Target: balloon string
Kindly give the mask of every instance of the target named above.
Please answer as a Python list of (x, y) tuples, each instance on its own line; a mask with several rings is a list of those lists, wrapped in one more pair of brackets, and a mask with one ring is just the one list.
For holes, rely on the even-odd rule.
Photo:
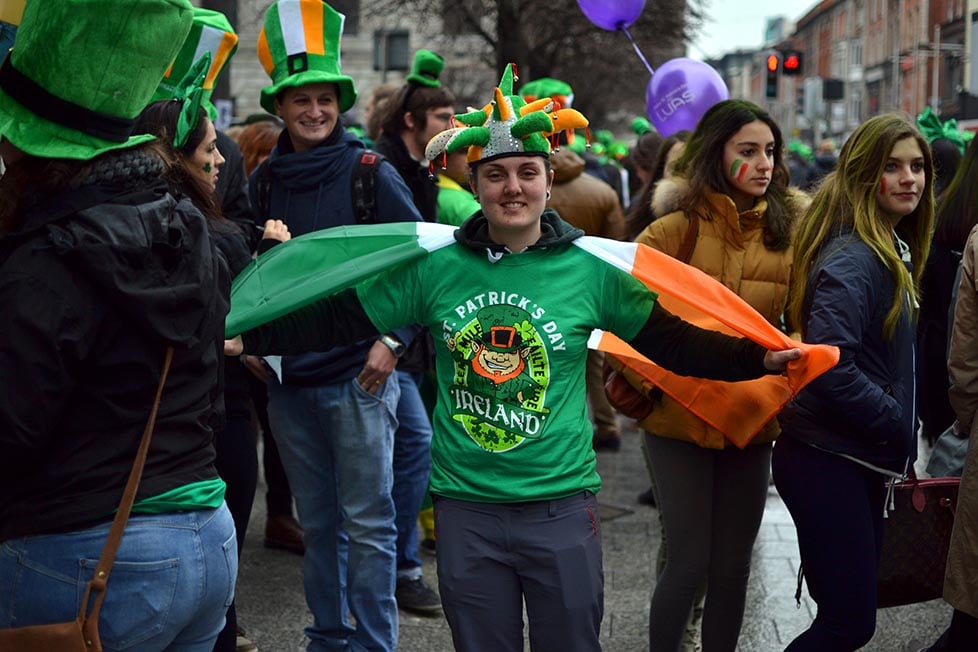
[(638, 56), (649, 72), (650, 76), (654, 76), (654, 71), (627, 28), (628, 27), (622, 26), (621, 29), (631, 43)]

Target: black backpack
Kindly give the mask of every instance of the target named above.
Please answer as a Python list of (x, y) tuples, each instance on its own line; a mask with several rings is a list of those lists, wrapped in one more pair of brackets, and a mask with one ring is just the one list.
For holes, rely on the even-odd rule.
[[(353, 213), (357, 224), (372, 224), (377, 222), (376, 182), (378, 169), (385, 159), (383, 155), (369, 149), (362, 152), (351, 175), (351, 196)], [(269, 216), (270, 203), (271, 174), (267, 160), (262, 162), (256, 170), (256, 209), (259, 217), (266, 220)]]

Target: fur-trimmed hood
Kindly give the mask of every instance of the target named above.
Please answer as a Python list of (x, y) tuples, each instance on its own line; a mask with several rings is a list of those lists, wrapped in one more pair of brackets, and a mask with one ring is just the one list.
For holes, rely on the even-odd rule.
[[(654, 215), (658, 218), (682, 209), (689, 191), (688, 180), (682, 177), (672, 177), (663, 179), (656, 183), (652, 200), (652, 208)], [(791, 186), (787, 189), (785, 197), (785, 207), (791, 216), (793, 222), (800, 218), (807, 210), (811, 202), (809, 195), (799, 188)]]

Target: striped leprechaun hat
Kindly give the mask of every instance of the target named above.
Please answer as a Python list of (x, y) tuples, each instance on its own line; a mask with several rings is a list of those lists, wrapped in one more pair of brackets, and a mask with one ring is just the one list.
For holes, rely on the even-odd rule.
[(273, 83), (261, 91), (260, 105), (270, 113), (275, 113), (275, 97), (284, 89), (316, 83), (332, 83), (337, 85), (339, 92), (339, 105), (342, 113), (354, 106), (357, 95), (352, 78), (341, 73), (340, 44), (345, 17), (320, 0), (280, 0), (267, 9), (258, 41), (258, 57)]
[(191, 26), (193, 6), (186, 0), (36, 0), (27, 2), (14, 46), (0, 68), (0, 135), (22, 151), (38, 157), (88, 160), (105, 152), (131, 147), (155, 139), (151, 134), (132, 136), (136, 117), (148, 103), (161, 78), (178, 51)]
[(218, 77), (237, 48), (238, 38), (226, 16), (220, 12), (203, 8), (195, 8), (192, 27), (175, 60), (166, 72), (153, 97), (153, 101), (176, 98), (181, 94), (181, 82), (188, 74), (191, 69), (206, 53), (210, 53), (211, 63), (203, 83), (201, 103), (213, 121), (217, 116), (217, 111), (210, 99)]

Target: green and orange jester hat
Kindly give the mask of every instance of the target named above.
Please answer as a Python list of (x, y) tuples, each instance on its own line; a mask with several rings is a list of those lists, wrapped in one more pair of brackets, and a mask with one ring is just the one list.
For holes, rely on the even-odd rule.
[(481, 109), (474, 109), (454, 116), (454, 121), (462, 126), (449, 129), (434, 136), (427, 145), (425, 154), (432, 167), (437, 158), (467, 148), (467, 160), (471, 165), (506, 156), (531, 155), (549, 156), (560, 132), (587, 129), (588, 121), (581, 113), (573, 109), (563, 108), (549, 96), (527, 103), (520, 95), (514, 94), (513, 85), (518, 79), (514, 64), (508, 64), (490, 102)]

